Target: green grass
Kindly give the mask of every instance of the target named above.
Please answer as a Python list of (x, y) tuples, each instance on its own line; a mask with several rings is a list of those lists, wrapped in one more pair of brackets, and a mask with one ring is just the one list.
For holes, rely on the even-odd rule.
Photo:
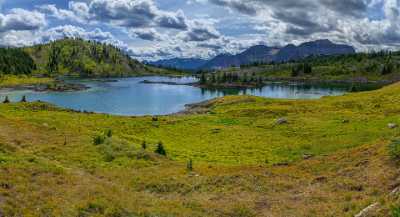
[[(46, 123), (56, 129), (65, 127), (65, 123), (76, 129), (76, 134), (83, 134), (82, 137), (92, 137), (108, 128), (112, 129), (115, 136), (134, 143), (139, 147), (142, 141), (147, 141), (154, 149), (159, 141), (163, 142), (171, 159), (183, 162), (190, 158), (196, 161), (232, 165), (251, 165), (263, 163), (267, 160), (271, 163), (289, 162), (301, 159), (304, 154), (322, 155), (332, 153), (341, 149), (354, 147), (381, 139), (389, 139), (398, 133), (397, 129), (392, 130), (387, 128), (387, 123), (400, 121), (398, 117), (391, 115), (385, 115), (384, 109), (395, 106), (389, 97), (383, 95), (371, 101), (366, 98), (367, 94), (363, 93), (336, 98), (330, 96), (320, 100), (305, 100), (301, 101), (275, 100), (252, 97), (227, 97), (216, 101), (209, 114), (184, 116), (169, 116), (161, 117), (155, 124), (151, 117), (138, 117), (134, 118), (116, 117), (105, 115), (90, 115), (66, 112), (55, 108), (51, 111), (31, 109), (33, 107), (41, 107), (43, 104), (11, 105), (2, 107), (8, 109), (2, 114), (8, 118), (20, 118), (32, 124)], [(282, 117), (287, 118), (289, 123), (282, 125), (275, 125), (276, 120)], [(349, 119), (350, 123), (342, 122)], [(362, 104), (359, 99), (364, 99)]]
[[(371, 203), (386, 198), (400, 173), (398, 168), (389, 155), (389, 143), (400, 135), (399, 129), (388, 129), (388, 123), (400, 123), (400, 83), (375, 91), (350, 94), (338, 97), (327, 97), (317, 100), (278, 100), (247, 96), (233, 96), (216, 99), (205, 105), (207, 113), (154, 117), (123, 117), (100, 114), (87, 114), (74, 112), (43, 103), (13, 103), (0, 105), (0, 210), (7, 216), (233, 216), (353, 216)], [(167, 157), (154, 153), (161, 141), (167, 153)], [(276, 124), (279, 118), (288, 119), (286, 124)], [(187, 163), (192, 160), (193, 171), (188, 170)], [(146, 151), (141, 147), (146, 140)], [(305, 161), (304, 156), (315, 156)]]
[(46, 84), (48, 84), (54, 82), (54, 80), (50, 78), (41, 78), (23, 75), (15, 76), (17, 75), (3, 75), (5, 76), (0, 76), (0, 88), (5, 87), (15, 87), (27, 85)]

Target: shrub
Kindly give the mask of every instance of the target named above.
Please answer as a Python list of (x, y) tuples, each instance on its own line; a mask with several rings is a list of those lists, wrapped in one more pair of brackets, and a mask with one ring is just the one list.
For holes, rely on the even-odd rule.
[(156, 151), (155, 149), (155, 153), (157, 153), (157, 154), (166, 156), (167, 155), (166, 151), (162, 142), (159, 142)]
[(83, 217), (90, 216), (94, 214), (104, 214), (105, 208), (106, 207), (102, 204), (94, 203), (90, 203), (83, 207), (79, 208), (78, 211), (78, 215), (79, 217)]
[(192, 159), (190, 159), (187, 164), (187, 170), (189, 171), (193, 171), (193, 163)]
[(249, 208), (244, 206), (236, 205), (232, 211), (229, 216), (234, 217), (255, 217), (256, 215), (253, 211), (253, 210)]
[(119, 150), (118, 151), (116, 146), (115, 148), (114, 145), (110, 143), (103, 144), (100, 146), (99, 146), (104, 157), (104, 161), (107, 162), (111, 162), (116, 159), (119, 154), (121, 154)]
[(393, 159), (400, 160), (400, 140), (393, 140), (389, 145), (389, 154)]
[(24, 95), (21, 100), (21, 102), (27, 102), (26, 96)]
[(95, 145), (99, 145), (104, 143), (105, 141), (105, 137), (102, 135), (96, 135), (93, 139), (93, 144)]
[(109, 138), (111, 138), (113, 134), (111, 129), (110, 129), (106, 131), (106, 136)]
[(400, 207), (398, 206), (394, 207), (392, 207), (391, 210), (391, 216), (394, 217), (400, 217)]
[(10, 101), (7, 95), (5, 99), (3, 102), (4, 103), (10, 103)]

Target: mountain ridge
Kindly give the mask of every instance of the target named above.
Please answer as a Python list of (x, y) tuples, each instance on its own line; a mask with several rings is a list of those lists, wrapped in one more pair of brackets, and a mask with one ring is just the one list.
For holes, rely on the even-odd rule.
[(172, 58), (170, 59), (166, 59), (155, 61), (146, 61), (143, 63), (155, 66), (163, 67), (180, 69), (185, 70), (196, 70), (203, 65), (209, 60), (197, 58)]
[[(286, 62), (299, 60), (311, 56), (337, 55), (344, 54), (352, 54), (356, 52), (353, 46), (342, 44), (336, 44), (327, 39), (317, 40), (303, 43), (297, 46), (293, 44), (289, 44), (283, 47), (271, 47), (264, 45), (255, 45), (237, 54), (223, 53), (216, 56), (204, 62), (204, 59), (189, 58), (177, 58), (169, 59), (175, 61), (161, 60), (148, 63), (155, 66), (176, 68), (186, 70), (210, 70), (226, 68), (233, 66), (238, 66), (256, 63)], [(189, 59), (194, 62), (202, 60), (203, 64), (192, 65), (189, 67), (179, 62), (183, 62), (187, 59)]]

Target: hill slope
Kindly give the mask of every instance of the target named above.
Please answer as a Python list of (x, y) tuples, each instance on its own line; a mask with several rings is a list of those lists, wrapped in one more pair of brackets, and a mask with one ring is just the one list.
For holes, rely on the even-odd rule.
[(137, 61), (131, 58), (116, 47), (92, 41), (86, 41), (78, 39), (65, 39), (42, 45), (38, 45), (31, 47), (23, 48), (34, 60), (37, 66), (36, 73), (44, 73), (51, 76), (54, 75), (78, 75), (82, 77), (113, 76), (124, 76), (143, 73), (148, 73), (149, 71), (146, 67)]
[[(41, 103), (0, 104), (0, 212), (2, 216), (183, 216), (216, 216), (220, 217), (245, 216), (253, 217), (310, 216), (353, 216), (371, 204), (378, 201), (380, 208), (375, 216), (390, 216), (399, 206), (386, 197), (399, 185), (400, 170), (395, 160), (391, 158), (388, 144), (399, 136), (399, 128), (389, 128), (388, 123), (399, 124), (400, 98), (400, 83), (376, 91), (353, 94), (337, 97), (326, 97), (319, 100), (277, 100), (246, 96), (225, 97), (200, 104), (202, 113), (181, 116), (143, 117), (119, 117), (107, 115), (78, 113)], [(160, 139), (164, 144), (168, 157), (153, 154)], [(93, 137), (103, 136), (110, 128), (113, 133), (103, 143), (94, 143)], [(193, 160), (194, 171), (188, 171), (186, 163), (189, 159)], [(287, 123), (277, 124), (276, 120), (283, 117)], [(145, 150), (141, 147), (144, 140), (147, 145)]]
[(79, 39), (63, 39), (46, 44), (36, 45), (31, 47), (17, 48), (0, 48), (0, 74), (29, 75), (54, 76), (62, 76), (66, 75), (70, 76), (91, 77), (115, 77), (130, 76), (144, 74), (172, 74), (177, 73), (171, 70), (161, 69), (144, 65), (130, 57), (121, 50), (111, 45), (103, 44), (93, 41), (87, 41)]
[(399, 80), (400, 76), (400, 52), (379, 52), (377, 53), (360, 53), (343, 55), (323, 56), (312, 56), (304, 58), (300, 60), (281, 63), (259, 64), (242, 65), (241, 67), (228, 68), (219, 70), (213, 75), (215, 79), (209, 78), (207, 81), (216, 80), (221, 84), (221, 79), (227, 75), (237, 76), (244, 84), (244, 80), (251, 81), (257, 79), (261, 79), (265, 81), (297, 81), (326, 82), (333, 81), (337, 82), (360, 83), (374, 82), (383, 83), (392, 83)]

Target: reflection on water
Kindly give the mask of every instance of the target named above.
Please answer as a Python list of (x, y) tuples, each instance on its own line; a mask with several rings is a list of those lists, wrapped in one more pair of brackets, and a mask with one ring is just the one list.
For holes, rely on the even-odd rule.
[(138, 77), (134, 78), (119, 79), (115, 81), (106, 82), (102, 81), (72, 81), (86, 84), (91, 87), (89, 90), (74, 92), (63, 92), (59, 93), (6, 90), (0, 90), (0, 101), (7, 95), (13, 101), (19, 101), (23, 95), (26, 95), (29, 101), (39, 100), (49, 102), (60, 106), (77, 110), (81, 110), (121, 115), (160, 115), (174, 113), (183, 110), (186, 104), (195, 103), (214, 98), (229, 95), (250, 95), (274, 98), (301, 99), (314, 99), (330, 95), (341, 95), (351, 90), (358, 90), (373, 89), (377, 87), (362, 86), (354, 87), (350, 85), (341, 85), (323, 84), (317, 85), (272, 83), (267, 85), (262, 88), (246, 88), (238, 89), (234, 88), (224, 89), (203, 89), (195, 87), (183, 85), (149, 84), (139, 83), (144, 80), (157, 81), (164, 81), (180, 83), (191, 83), (197, 80), (192, 77), (175, 78), (163, 77)]

